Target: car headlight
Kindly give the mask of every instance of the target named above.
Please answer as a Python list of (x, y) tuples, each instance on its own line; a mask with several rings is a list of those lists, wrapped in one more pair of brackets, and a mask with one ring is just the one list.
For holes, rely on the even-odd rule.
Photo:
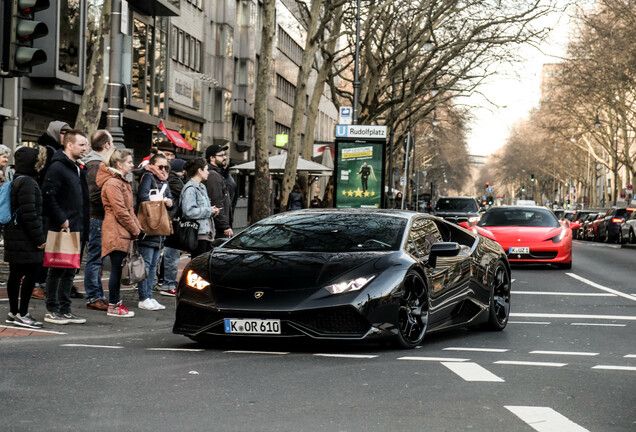
[(332, 294), (338, 294), (347, 292), (356, 291), (361, 289), (368, 283), (375, 278), (375, 275), (365, 277), (361, 277), (354, 279), (330, 285), (324, 288)]
[(186, 284), (190, 287), (198, 290), (202, 290), (211, 284), (192, 270), (189, 270), (186, 275)]
[(471, 225), (477, 223), (480, 219), (480, 217), (479, 216), (475, 216), (473, 217), (469, 217), (468, 220), (469, 225)]
[(562, 227), (560, 233), (556, 236), (552, 238), (552, 242), (554, 243), (558, 243), (559, 242), (564, 238), (566, 231), (566, 229)]

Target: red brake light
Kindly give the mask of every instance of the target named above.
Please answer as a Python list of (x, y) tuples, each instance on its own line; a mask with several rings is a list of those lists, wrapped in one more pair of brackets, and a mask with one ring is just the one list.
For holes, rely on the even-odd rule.
[(611, 222), (614, 223), (622, 223), (623, 221), (623, 219), (621, 218), (612, 218)]

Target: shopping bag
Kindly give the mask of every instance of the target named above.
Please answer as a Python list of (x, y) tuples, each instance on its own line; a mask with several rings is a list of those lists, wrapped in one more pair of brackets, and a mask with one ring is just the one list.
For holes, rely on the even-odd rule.
[(167, 237), (164, 244), (168, 247), (190, 252), (196, 249), (198, 242), (198, 235), (199, 225), (198, 221), (185, 219), (182, 215), (178, 214), (172, 221), (173, 229), (173, 234)]
[(168, 214), (165, 203), (162, 199), (162, 201), (145, 201), (140, 204), (138, 212), (138, 219), (145, 234), (149, 236), (169, 236), (173, 231), (172, 222)]
[(57, 268), (80, 268), (81, 259), (80, 252), (80, 232), (71, 232), (67, 230), (61, 231), (48, 231), (47, 236), (45, 249), (43, 266)]
[(131, 285), (142, 281), (147, 278), (147, 274), (144, 260), (142, 255), (137, 251), (137, 241), (131, 241), (127, 255), (122, 262), (121, 283), (125, 285)]

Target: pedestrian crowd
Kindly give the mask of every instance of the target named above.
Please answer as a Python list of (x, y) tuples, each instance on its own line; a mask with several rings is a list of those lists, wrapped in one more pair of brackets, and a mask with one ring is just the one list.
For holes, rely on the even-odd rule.
[[(135, 168), (131, 150), (115, 148), (112, 137), (107, 130), (98, 130), (88, 139), (84, 133), (61, 121), (52, 121), (35, 147), (19, 146), (13, 154), (14, 165), (8, 166), (11, 149), (0, 144), (0, 226), (4, 240), (4, 260), (9, 264), (9, 276), (6, 283), (10, 309), (6, 319), (7, 324), (36, 329), (44, 326), (29, 311), (30, 298), (43, 299), (47, 309), (42, 321), (53, 324), (82, 324), (87, 321), (71, 309), (71, 297), (83, 297), (73, 284), (86, 250), (84, 281), (86, 308), (102, 311), (112, 317), (133, 317), (134, 313), (122, 301), (120, 292), (123, 266), (134, 250), (143, 257), (146, 278), (137, 283), (139, 309), (155, 312), (166, 308), (153, 297), (153, 291), (170, 298), (176, 295), (178, 264), (183, 252), (195, 257), (212, 249), (214, 239), (231, 237), (233, 214), (236, 203), (236, 184), (228, 171), (227, 146), (213, 144), (206, 149), (205, 158), (177, 159), (174, 145), (164, 140)], [(196, 248), (186, 249), (173, 241), (168, 248), (165, 244), (170, 232), (157, 232), (155, 222), (172, 229), (178, 219), (196, 222)], [(111, 263), (107, 298), (102, 285), (102, 269), (107, 261)], [(77, 247), (71, 252), (65, 249), (77, 239)], [(159, 209), (158, 213), (146, 209)], [(3, 210), (7, 217), (2, 220)]]

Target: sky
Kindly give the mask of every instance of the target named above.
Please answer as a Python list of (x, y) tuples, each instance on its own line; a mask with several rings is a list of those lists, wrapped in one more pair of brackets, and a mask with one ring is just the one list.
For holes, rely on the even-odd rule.
[(482, 106), (478, 109), (471, 110), (474, 116), (471, 132), (468, 136), (470, 154), (489, 155), (504, 145), (511, 129), (515, 122), (527, 117), (528, 113), (539, 104), (541, 88), (540, 89), (542, 64), (559, 62), (561, 57), (565, 55), (568, 40), (569, 28), (569, 18), (563, 14), (554, 13), (542, 20), (542, 25), (552, 28), (548, 38), (541, 46), (540, 50), (535, 47), (527, 46), (521, 47), (519, 52), (526, 59), (520, 64), (502, 68), (501, 73), (491, 78), (489, 83), (482, 87), (481, 92), (492, 102), (498, 106), (491, 105), (481, 96), (476, 95), (468, 99), (468, 104)]

